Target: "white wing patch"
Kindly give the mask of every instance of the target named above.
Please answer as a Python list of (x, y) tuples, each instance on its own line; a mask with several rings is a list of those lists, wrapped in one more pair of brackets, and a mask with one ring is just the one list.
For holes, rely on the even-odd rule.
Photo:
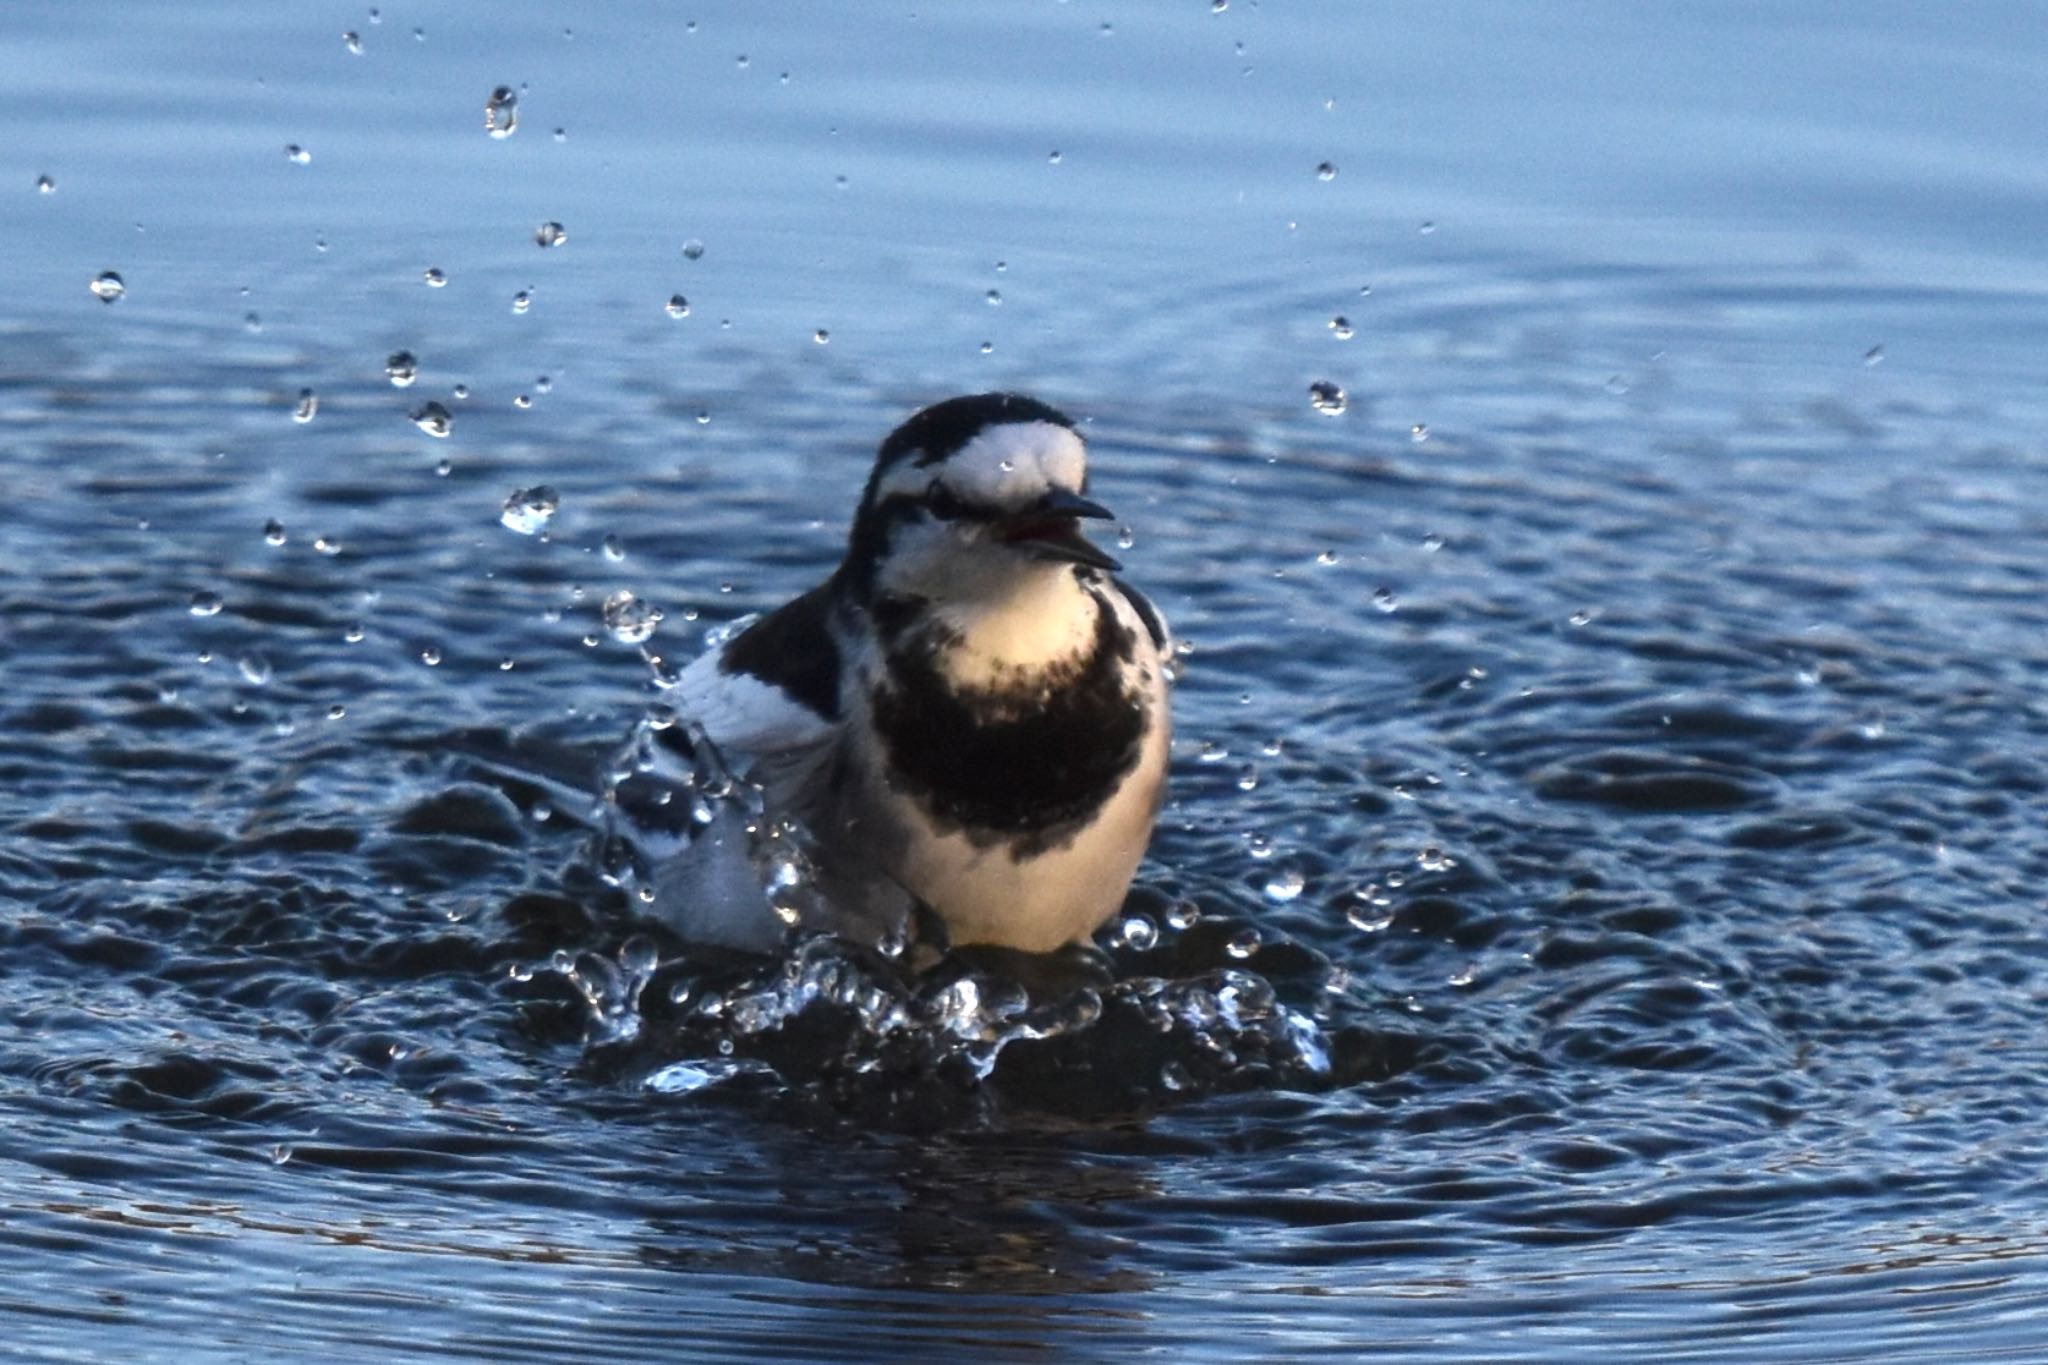
[(825, 741), (835, 729), (835, 723), (795, 700), (781, 689), (745, 673), (726, 673), (719, 668), (722, 651), (707, 651), (685, 667), (670, 695), (671, 703), (683, 718), (697, 722), (718, 748), (759, 757), (803, 748)]

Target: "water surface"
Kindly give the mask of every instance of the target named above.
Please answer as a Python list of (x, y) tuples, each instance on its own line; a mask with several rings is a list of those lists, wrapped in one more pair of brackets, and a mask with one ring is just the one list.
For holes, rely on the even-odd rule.
[[(0, 178), (11, 285), (0, 307), (0, 650), (0, 1117), (0, 1312), (20, 1357), (377, 1355), (1479, 1359), (2037, 1359), (2048, 1276), (2044, 1140), (2048, 394), (2040, 19), (2026, 6), (1516, 15), (1421, 6), (1007, 4), (880, 14), (834, 7), (276, 6), (222, 0), (83, 21), (73, 5), (15, 4), (3, 19)], [(841, 954), (754, 966), (693, 962), (583, 873), (579, 811), (465, 757), (498, 740), (594, 755), (655, 699), (640, 650), (606, 634), (599, 603), (625, 587), (666, 613), (651, 647), (675, 657), (827, 571), (876, 440), (919, 403), (993, 386), (1028, 389), (1087, 421), (1099, 495), (1129, 523), (1127, 562), (1186, 639), (1172, 803), (1110, 952), (1117, 980), (998, 1052), (972, 1032), (994, 1016)], [(544, 484), (560, 499), (541, 536), (500, 525), (506, 498)], [(483, 105), (500, 84), (519, 94), (517, 132), (490, 138)]]

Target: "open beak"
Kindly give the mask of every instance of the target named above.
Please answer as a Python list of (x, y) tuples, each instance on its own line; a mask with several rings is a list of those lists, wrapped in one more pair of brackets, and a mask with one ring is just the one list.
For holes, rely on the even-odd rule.
[(1121, 564), (1081, 535), (1080, 518), (1111, 519), (1115, 515), (1106, 508), (1078, 494), (1056, 488), (1025, 511), (994, 523), (994, 537), (1044, 559), (1077, 563), (1109, 571), (1120, 570)]

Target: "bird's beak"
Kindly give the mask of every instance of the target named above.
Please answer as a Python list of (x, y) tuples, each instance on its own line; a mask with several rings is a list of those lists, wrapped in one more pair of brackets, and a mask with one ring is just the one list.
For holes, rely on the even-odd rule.
[(1079, 518), (1111, 519), (1115, 515), (1108, 509), (1076, 493), (1056, 488), (1027, 510), (994, 523), (994, 537), (1044, 559), (1072, 562), (1110, 571), (1121, 569), (1120, 563), (1085, 538), (1079, 530)]

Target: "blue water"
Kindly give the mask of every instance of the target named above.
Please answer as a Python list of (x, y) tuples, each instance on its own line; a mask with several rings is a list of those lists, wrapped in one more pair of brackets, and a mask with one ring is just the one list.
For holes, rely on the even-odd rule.
[[(2048, 250), (2048, 26), (2029, 5), (1479, 8), (1389, 5), (561, 6), (179, 4), (95, 12), (51, 0), (0, 13), (0, 218), (9, 252), (0, 315), (0, 973), (0, 1351), (25, 1359), (386, 1357), (1955, 1360), (2048, 1359), (2048, 939), (2041, 888), (2048, 865)], [(1172, 800), (1097, 985), (965, 964), (982, 1006), (824, 944), (767, 965), (695, 959), (590, 878), (579, 814), (496, 759), (554, 767), (602, 752), (655, 697), (640, 651), (605, 634), (598, 604), (623, 587), (663, 606), (659, 653), (804, 589), (831, 566), (875, 441), (919, 403), (994, 386), (1029, 390), (1087, 421), (1099, 494), (1129, 525), (1123, 557), (1185, 638)], [(538, 537), (499, 524), (507, 496), (545, 483), (561, 506)], [(485, 98), (516, 88), (518, 131), (487, 136)], [(452, 417), (438, 440), (407, 419), (431, 400)], [(1011, 1036), (1027, 988), (1046, 1038)]]

